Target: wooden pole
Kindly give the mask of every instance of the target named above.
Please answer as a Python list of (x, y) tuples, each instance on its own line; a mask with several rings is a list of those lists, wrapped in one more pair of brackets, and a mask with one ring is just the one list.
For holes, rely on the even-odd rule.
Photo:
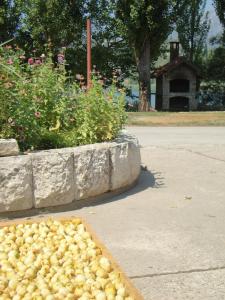
[(91, 21), (89, 17), (87, 20), (87, 88), (88, 90), (91, 86)]

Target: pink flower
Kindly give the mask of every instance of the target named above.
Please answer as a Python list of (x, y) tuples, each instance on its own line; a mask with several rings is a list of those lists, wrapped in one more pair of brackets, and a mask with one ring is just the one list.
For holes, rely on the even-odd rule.
[(13, 63), (13, 62), (12, 58), (9, 58), (7, 62), (7, 64), (12, 65)]
[(26, 57), (23, 55), (22, 55), (18, 57), (22, 60), (25, 60)]
[(34, 63), (34, 59), (33, 58), (29, 58), (28, 60), (28, 64), (33, 65)]
[(41, 113), (37, 111), (37, 112), (34, 113), (34, 114), (36, 118), (40, 118), (41, 117)]
[(40, 59), (35, 59), (35, 65), (39, 65), (43, 63), (42, 62)]
[(59, 54), (57, 55), (58, 61), (59, 64), (63, 64), (64, 62), (64, 58), (65, 58), (63, 54)]

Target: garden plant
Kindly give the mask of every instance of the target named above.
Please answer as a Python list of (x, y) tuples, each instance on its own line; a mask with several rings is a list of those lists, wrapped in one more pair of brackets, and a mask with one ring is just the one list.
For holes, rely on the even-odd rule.
[(118, 93), (113, 85), (109, 89), (104, 89), (97, 79), (93, 77), (92, 87), (87, 91), (80, 88), (79, 84), (74, 81), (71, 75), (66, 70), (66, 63), (63, 52), (58, 54), (57, 60), (50, 54), (46, 55), (42, 54), (39, 58), (31, 57), (27, 58), (22, 50), (16, 47), (1, 45), (0, 50), (0, 138), (14, 138), (18, 141), (21, 151), (30, 150), (66, 147), (108, 141), (116, 137), (123, 126), (125, 122), (126, 116), (124, 110), (124, 95), (122, 92)]

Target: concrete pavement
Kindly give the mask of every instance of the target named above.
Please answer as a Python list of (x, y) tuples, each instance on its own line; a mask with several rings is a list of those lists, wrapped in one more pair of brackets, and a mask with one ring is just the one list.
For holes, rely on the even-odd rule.
[(147, 147), (145, 146), (160, 145), (185, 145), (189, 144), (193, 145), (225, 145), (225, 127), (138, 127), (132, 126), (134, 127), (128, 127), (127, 130), (136, 135), (139, 139), (141, 145)]
[(143, 171), (138, 185), (129, 192), (113, 198), (111, 202), (90, 208), (84, 208), (79, 212), (87, 218), (137, 287), (140, 289), (145, 299), (152, 300), (199, 299), (225, 299), (225, 128), (143, 128), (129, 127), (129, 131), (137, 135), (141, 143), (142, 163), (148, 167), (148, 171)]
[(141, 144), (142, 163), (147, 166), (147, 170), (142, 172), (138, 185), (129, 191), (114, 197), (103, 203), (68, 212), (65, 214), (83, 216), (93, 227), (96, 232), (143, 295), (146, 300), (164, 300), (187, 299), (202, 300), (211, 299), (220, 300), (225, 299), (225, 127), (197, 128), (191, 127), (187, 128), (177, 127), (172, 128), (140, 127), (129, 127), (128, 131), (136, 134)]
[(146, 300), (205, 299), (225, 300), (225, 128), (169, 128), (131, 127), (127, 130), (137, 135), (141, 145), (142, 163), (147, 166), (148, 170), (141, 173), (139, 184), (130, 191), (113, 198), (108, 203), (82, 209), (75, 213), (83, 216), (89, 221), (136, 286), (140, 289)]

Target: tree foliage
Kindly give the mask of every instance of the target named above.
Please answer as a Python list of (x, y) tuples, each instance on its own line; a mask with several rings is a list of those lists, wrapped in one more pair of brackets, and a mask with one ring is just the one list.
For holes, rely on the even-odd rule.
[(162, 1), (142, 1), (134, 0), (130, 1), (122, 0), (118, 0), (117, 5), (117, 16), (119, 19), (119, 23), (120, 31), (122, 35), (128, 37), (130, 45), (134, 50), (136, 59), (139, 56), (143, 49), (143, 45), (145, 40), (149, 39), (151, 46), (151, 60), (157, 59), (159, 55), (159, 51), (162, 44), (168, 36), (171, 31), (173, 27), (174, 15), (174, 1), (160, 0)]
[(5, 42), (15, 37), (16, 31), (18, 27), (21, 11), (19, 8), (19, 4), (15, 1), (7, 0), (1, 0), (0, 3), (0, 43)]
[(181, 12), (181, 14), (176, 23), (177, 27), (178, 36), (185, 54), (191, 62), (199, 63), (202, 55), (207, 46), (207, 38), (210, 26), (210, 24), (208, 12), (205, 12), (206, 0), (187, 0)]
[[(27, 59), (35, 51), (36, 57), (50, 48), (55, 57), (62, 47), (67, 47), (65, 52), (67, 63), (67, 67), (74, 75), (78, 73), (86, 75), (86, 18), (90, 14), (92, 22), (92, 62), (104, 77), (110, 78), (116, 72), (121, 80), (134, 74), (138, 74), (141, 104), (139, 109), (147, 111), (150, 98), (150, 79), (151, 65), (160, 55), (167, 37), (172, 31), (176, 22), (179, 37), (186, 55), (195, 62), (201, 57), (209, 27), (208, 17), (205, 13), (205, 0), (98, 0), (0, 0), (0, 42), (16, 37), (15, 43), (19, 44), (25, 51)], [(224, 25), (224, 0), (214, 0), (218, 15)]]
[(78, 43), (81, 39), (82, 29), (82, 24), (84, 20), (83, 0), (74, 0), (70, 1), (60, 0), (22, 0), (21, 2), (23, 13), (23, 18), (20, 30), (29, 34), (34, 42), (34, 46), (40, 49), (46, 44), (54, 50), (64, 46), (70, 46), (74, 43)]
[(218, 80), (225, 81), (225, 48), (223, 47), (218, 47), (213, 51), (212, 56), (208, 59), (207, 68), (207, 79), (210, 80)]
[(161, 47), (171, 31), (174, 20), (174, 14), (177, 1), (163, 0), (146, 1), (142, 0), (133, 0), (129, 1), (123, 0), (117, 0), (116, 15), (118, 18), (118, 24), (121, 35), (127, 38), (131, 47), (134, 52), (135, 60), (139, 77), (140, 106), (140, 110), (148, 110), (148, 102), (150, 98), (150, 63), (159, 56)]
[(93, 0), (89, 2), (88, 9), (91, 17), (92, 27), (92, 57), (93, 62), (101, 73), (108, 78), (112, 77), (112, 73), (117, 70), (119, 73), (121, 79), (131, 75), (131, 71), (134, 64), (134, 58), (132, 50), (129, 46), (128, 41), (126, 36), (122, 36), (118, 29), (117, 22), (115, 17), (116, 3), (115, 1), (107, 0)]
[(225, 29), (225, 4), (224, 0), (214, 0), (216, 11), (221, 23)]
[(114, 15), (114, 2), (107, 0), (65, 0), (18, 0), (22, 7), (23, 14), (19, 31), (19, 41), (21, 46), (25, 47), (27, 53), (31, 53), (32, 49), (37, 49), (37, 56), (48, 48), (54, 53), (57, 53), (61, 47), (66, 47), (66, 57), (68, 64), (67, 68), (71, 70), (74, 74), (77, 73), (86, 74), (86, 18), (90, 14), (92, 23), (92, 59), (93, 63), (104, 76), (112, 77), (112, 71), (119, 68), (124, 76), (128, 76), (133, 62), (132, 52), (125, 38), (121, 39), (116, 26), (116, 21)]

